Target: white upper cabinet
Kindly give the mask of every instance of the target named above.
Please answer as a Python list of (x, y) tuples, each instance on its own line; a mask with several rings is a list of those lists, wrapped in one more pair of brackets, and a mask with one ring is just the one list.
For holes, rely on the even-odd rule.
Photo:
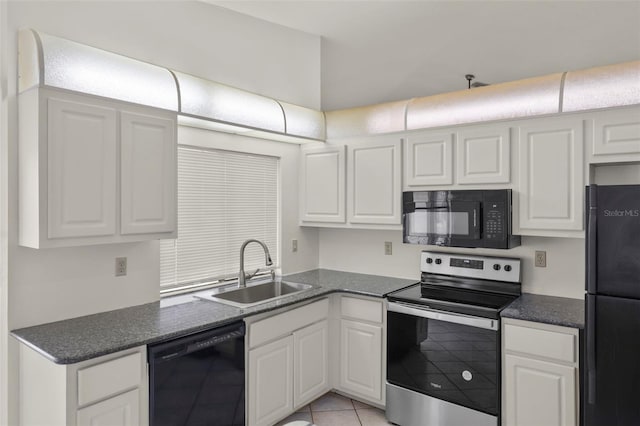
[(62, 238), (113, 235), (116, 230), (115, 204), (116, 200), (116, 150), (117, 146), (116, 127), (116, 109), (98, 106), (72, 100), (67, 100), (51, 97), (47, 101), (48, 119), (48, 238)]
[(522, 235), (563, 236), (583, 230), (584, 159), (583, 150), (584, 141), (583, 132), (583, 120), (579, 117), (567, 116), (526, 121), (517, 129), (519, 150), (518, 170), (519, 176), (519, 201), (514, 210), (519, 211), (516, 223), (520, 226), (514, 226), (514, 233)]
[(171, 232), (176, 228), (176, 123), (169, 112), (168, 117), (151, 116), (129, 112), (121, 113), (121, 234), (137, 234)]
[(34, 88), (20, 94), (19, 104), (19, 241), (21, 245), (34, 248), (74, 246), (123, 242), (176, 237), (176, 113), (142, 106), (54, 89)]
[(633, 108), (615, 109), (601, 112), (591, 115), (593, 122), (593, 142), (590, 154), (590, 162), (594, 163), (611, 162), (619, 162), (640, 161), (640, 108), (634, 106)]
[(401, 218), (401, 140), (391, 135), (384, 138), (377, 138), (348, 145), (347, 162), (347, 193), (348, 205), (347, 210), (349, 223), (361, 224), (400, 225)]
[(510, 146), (509, 127), (503, 124), (496, 125), (463, 128), (456, 132), (456, 182), (460, 184), (510, 183)]
[(448, 185), (453, 184), (453, 137), (452, 133), (433, 132), (423, 132), (410, 135), (406, 138), (405, 157), (404, 163), (405, 173), (405, 184), (409, 186), (436, 185)]
[(346, 148), (342, 145), (332, 145), (321, 148), (301, 150), (300, 165), (301, 174), (300, 181), (300, 222), (315, 222), (344, 223), (346, 218), (345, 199), (345, 171), (346, 167), (345, 156)]

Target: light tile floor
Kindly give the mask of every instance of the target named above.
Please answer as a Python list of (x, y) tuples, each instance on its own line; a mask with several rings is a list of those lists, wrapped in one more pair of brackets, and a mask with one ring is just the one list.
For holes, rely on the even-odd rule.
[(387, 426), (391, 424), (386, 421), (384, 411), (357, 401), (332, 392), (329, 392), (301, 409), (297, 412), (280, 422), (275, 426), (281, 426), (297, 420), (303, 420), (311, 423), (317, 426)]

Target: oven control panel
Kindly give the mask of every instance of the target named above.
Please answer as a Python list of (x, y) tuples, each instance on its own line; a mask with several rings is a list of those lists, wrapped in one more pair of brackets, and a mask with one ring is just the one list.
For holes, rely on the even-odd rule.
[(517, 258), (509, 258), (486, 256), (479, 256), (441, 252), (423, 251), (421, 255), (421, 271), (429, 273), (492, 280), (511, 282), (521, 282), (521, 261)]

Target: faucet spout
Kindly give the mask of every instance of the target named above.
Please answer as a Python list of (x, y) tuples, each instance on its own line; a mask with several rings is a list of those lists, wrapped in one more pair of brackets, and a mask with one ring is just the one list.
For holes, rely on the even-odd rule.
[(262, 246), (265, 254), (265, 265), (270, 267), (273, 263), (267, 246), (262, 242), (256, 239), (249, 239), (244, 241), (240, 249), (240, 267), (238, 279), (238, 287), (246, 287), (246, 274), (244, 270), (244, 254), (246, 246), (250, 243), (253, 242), (257, 243)]

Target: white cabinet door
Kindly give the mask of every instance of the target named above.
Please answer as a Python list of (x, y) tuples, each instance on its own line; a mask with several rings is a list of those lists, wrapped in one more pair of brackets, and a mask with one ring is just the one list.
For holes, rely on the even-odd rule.
[(378, 326), (342, 319), (340, 329), (341, 340), (340, 355), (340, 364), (339, 387), (347, 392), (361, 395), (376, 400), (381, 400), (382, 380), (382, 328)]
[(139, 410), (140, 403), (139, 398), (139, 390), (135, 389), (81, 409), (77, 410), (77, 426), (137, 426), (141, 424), (141, 420)]
[(549, 118), (532, 121), (518, 128), (519, 146), (519, 229), (514, 230), (514, 234), (529, 235), (545, 235), (543, 231), (579, 231), (583, 229), (583, 199), (584, 187), (583, 122), (581, 118), (567, 117)]
[(313, 400), (324, 393), (329, 390), (328, 338), (328, 324), (326, 320), (307, 327), (298, 331), (293, 334), (294, 342), (294, 370), (293, 374), (294, 380), (294, 408), (299, 407)]
[(301, 150), (300, 205), (300, 220), (304, 222), (320, 222), (345, 223), (345, 170), (346, 166), (345, 159), (345, 146), (341, 145), (323, 147), (321, 149)]
[(144, 115), (130, 112), (121, 112), (121, 231), (123, 235), (134, 234), (173, 232), (176, 228), (176, 123), (174, 118)]
[(51, 248), (129, 242), (165, 238), (175, 238), (177, 205), (176, 182), (177, 113), (48, 88), (34, 88), (19, 95), (19, 174), (18, 185), (19, 243), (23, 246), (35, 248)]
[(457, 183), (464, 184), (510, 183), (510, 146), (509, 127), (504, 125), (493, 125), (464, 128), (458, 131), (456, 135), (456, 169)]
[(506, 426), (573, 426), (577, 424), (576, 406), (576, 368), (574, 367), (506, 354), (505, 359), (505, 384), (506, 406)]
[(640, 108), (635, 107), (630, 109), (617, 109), (599, 112), (593, 115), (594, 135), (592, 149), (592, 162), (596, 163), (603, 161), (636, 161), (640, 160)]
[(48, 238), (61, 238), (115, 235), (116, 230), (116, 147), (117, 143), (116, 110), (110, 108), (55, 98), (49, 98), (47, 103), (48, 117)]
[(248, 392), (248, 424), (257, 426), (264, 425), (270, 425), (289, 414), (293, 409), (293, 336), (289, 336), (249, 351), (249, 376), (247, 394)]
[(348, 186), (347, 197), (349, 201), (348, 208), (348, 216), (349, 222), (359, 224), (401, 224), (401, 141), (394, 137), (387, 137), (382, 140), (378, 139), (352, 144), (348, 146), (347, 178)]
[(453, 138), (451, 133), (442, 133), (426, 132), (409, 136), (406, 140), (405, 155), (404, 160), (405, 180), (406, 186), (439, 185), (448, 185), (453, 184)]

